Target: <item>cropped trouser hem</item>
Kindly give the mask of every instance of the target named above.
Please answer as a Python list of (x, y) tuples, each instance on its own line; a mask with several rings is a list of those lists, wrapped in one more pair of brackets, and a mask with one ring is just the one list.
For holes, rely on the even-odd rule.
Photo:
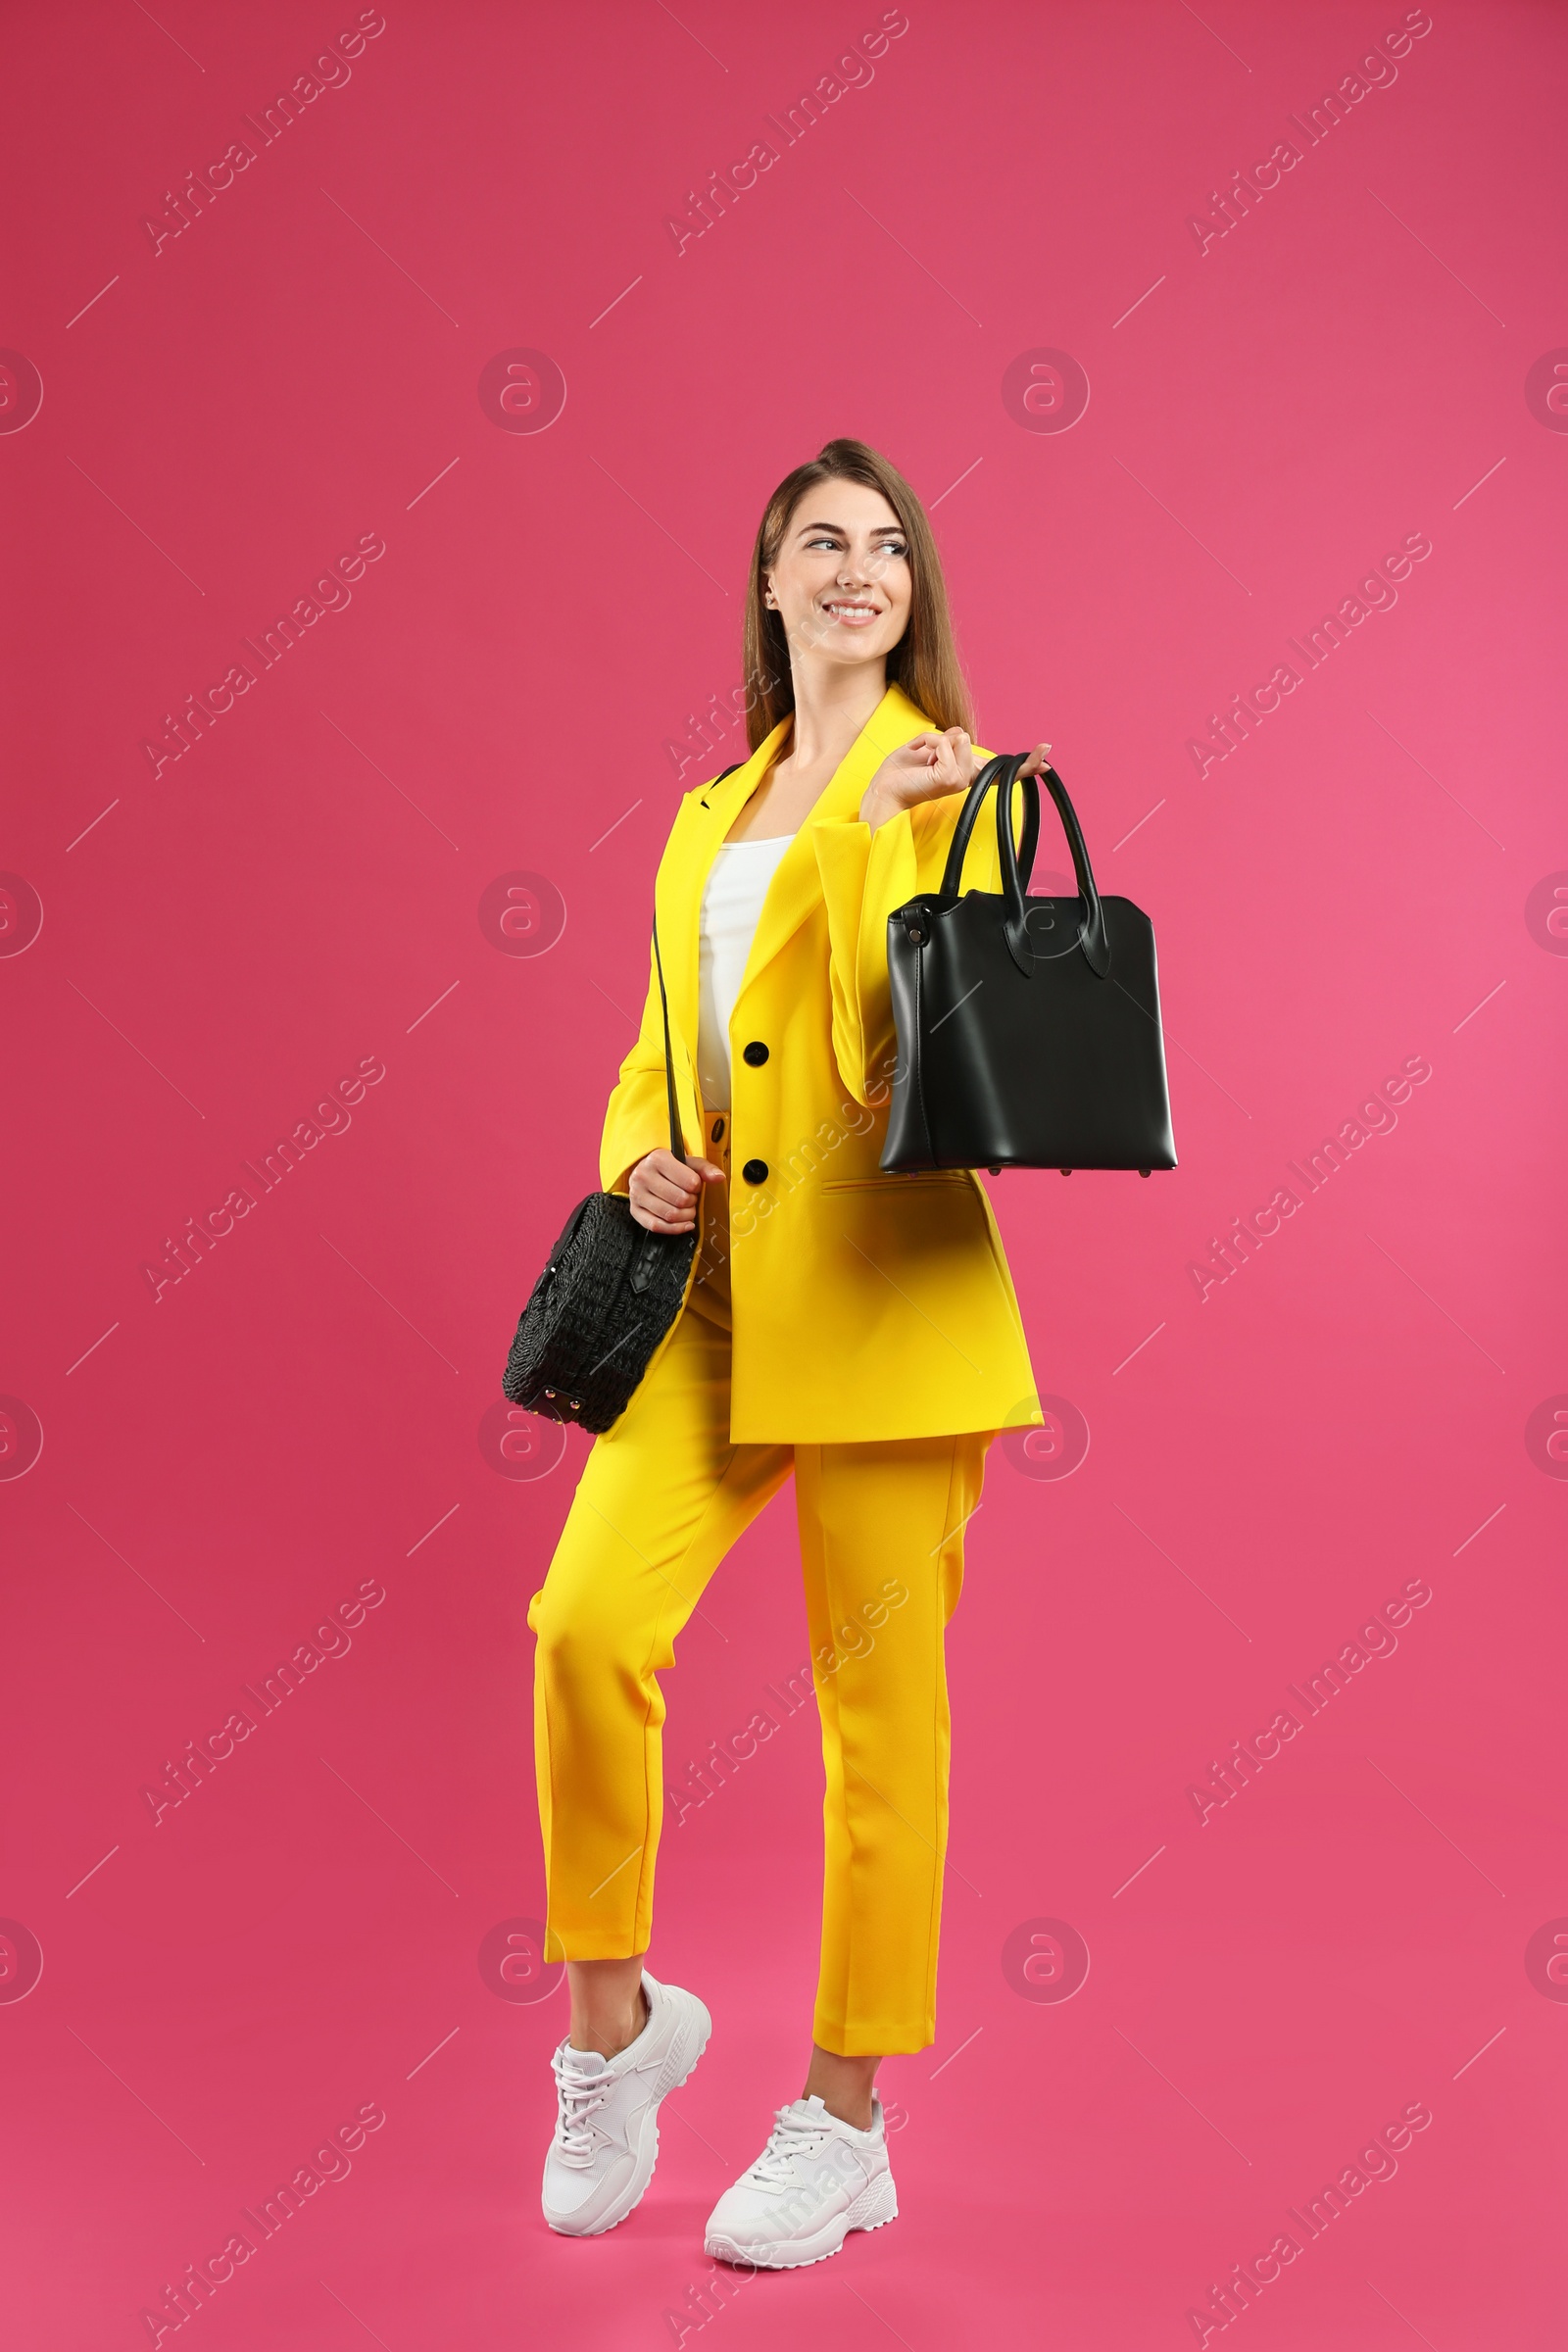
[(812, 2038), (818, 2047), (844, 2057), (914, 2054), (932, 2045), (935, 2039), (934, 2013), (917, 2022), (902, 2016), (877, 2016), (868, 2014), (853, 2021), (827, 2018), (818, 2010), (813, 2018)]

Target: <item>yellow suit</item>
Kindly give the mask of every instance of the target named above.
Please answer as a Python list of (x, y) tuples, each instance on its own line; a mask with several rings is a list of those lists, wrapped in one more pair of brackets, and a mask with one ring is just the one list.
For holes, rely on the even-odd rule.
[[(547, 1958), (583, 1961), (643, 1953), (651, 1936), (656, 1860), (665, 1810), (662, 1672), (719, 1562), (785, 1481), (793, 1476), (825, 1777), (823, 1935), (812, 2036), (843, 2055), (921, 2050), (933, 2041), (951, 1737), (944, 1637), (962, 1585), (964, 1530), (980, 1501), (986, 1454), (997, 1429), (1041, 1420), (1013, 1288), (986, 1195), (971, 1173), (887, 1177), (878, 1170), (894, 1044), (886, 957), (887, 915), (940, 877), (961, 801), (951, 795), (891, 819), (873, 836), (857, 809), (878, 764), (930, 722), (890, 688), (773, 874), (731, 1022), (733, 1104), (704, 1105), (696, 1073), (699, 908), (713, 855), (777, 749), (780, 727), (736, 774), (685, 797), (658, 874), (657, 907), (686, 1150), (722, 1165), (728, 1182), (704, 1190), (702, 1237), (684, 1305), (620, 1419), (594, 1443), (529, 1623), (536, 1635), (535, 1755), (548, 1890)], [(669, 1138), (661, 1007), (651, 957), (648, 1006), (606, 1115), (601, 1180), (624, 1192), (631, 1167)], [(709, 1801), (786, 1723), (808, 1687), (805, 1660), (720, 1746), (669, 1774), (675, 1827), (700, 1845)], [(995, 828), (983, 815), (964, 867), (970, 887), (998, 887)]]
[[(874, 833), (858, 817), (860, 799), (883, 759), (932, 724), (897, 686), (890, 687), (773, 873), (731, 1021), (730, 1280), (735, 1320), (729, 1436), (736, 1442), (836, 1443), (912, 1438), (1029, 1425), (1042, 1420), (1016, 1297), (994, 1215), (978, 1175), (965, 1171), (885, 1176), (879, 1168), (896, 1045), (886, 959), (887, 916), (909, 897), (938, 886), (962, 799), (948, 795), (892, 817)], [(709, 1121), (697, 1079), (698, 930), (702, 893), (716, 851), (770, 763), (788, 722), (781, 722), (736, 773), (684, 797), (658, 872), (656, 901), (685, 1150), (704, 1156)], [(601, 1183), (624, 1193), (632, 1166), (668, 1139), (661, 1004), (652, 953), (643, 1024), (608, 1106), (601, 1149)], [(993, 800), (987, 800), (964, 859), (964, 887), (999, 889)]]

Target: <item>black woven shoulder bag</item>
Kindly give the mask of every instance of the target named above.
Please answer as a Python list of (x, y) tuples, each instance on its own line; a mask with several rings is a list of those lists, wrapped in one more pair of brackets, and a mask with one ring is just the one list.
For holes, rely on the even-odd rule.
[[(501, 1383), (508, 1399), (541, 1416), (603, 1433), (618, 1418), (639, 1385), (657, 1348), (682, 1307), (699, 1239), (699, 1223), (687, 1234), (659, 1234), (636, 1223), (627, 1197), (599, 1191), (578, 1203), (562, 1233), (518, 1321)], [(662, 1010), (670, 1151), (679, 1161), (686, 1162), (677, 1108), (667, 1006), (656, 922), (653, 941)]]

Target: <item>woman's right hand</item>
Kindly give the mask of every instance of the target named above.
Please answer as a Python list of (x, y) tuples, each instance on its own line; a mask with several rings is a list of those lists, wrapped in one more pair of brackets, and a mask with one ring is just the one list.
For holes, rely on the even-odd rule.
[[(965, 792), (980, 768), (969, 734), (956, 725), (941, 733), (925, 732), (895, 749), (882, 762), (863, 794), (858, 813), (873, 833), (891, 817), (926, 800)], [(1036, 743), (1018, 771), (1021, 776), (1034, 776), (1049, 764), (1050, 742)]]
[(677, 1160), (667, 1149), (659, 1149), (646, 1155), (631, 1171), (628, 1184), (631, 1211), (636, 1222), (654, 1233), (691, 1232), (695, 1223), (698, 1198), (703, 1184), (723, 1181), (724, 1170), (705, 1159)]

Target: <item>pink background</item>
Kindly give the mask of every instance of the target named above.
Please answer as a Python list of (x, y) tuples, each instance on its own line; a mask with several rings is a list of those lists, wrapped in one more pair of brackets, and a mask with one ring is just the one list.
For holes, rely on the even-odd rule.
[[(348, 78), (155, 252), (144, 220), (357, 20), (354, 6), (10, 9), (4, 1478), (6, 2291), (15, 2342), (77, 2352), (150, 2340), (143, 2313), (364, 2106), (385, 2122), (212, 2297), (207, 2350), (1036, 2342), (1118, 2352), (1197, 2340), (1189, 2313), (1419, 2101), (1431, 2122), (1269, 2284), (1241, 2326), (1251, 2350), (1558, 2341), (1568, 1934), (1560, 1768), (1564, 23), (1544, 6), (1438, 6), (1396, 77), (1311, 145), (1290, 123), (1404, 12), (1174, 4), (908, 9), (907, 26), (823, 117), (679, 254), (664, 218), (744, 156), (882, 11), (825, 6), (558, 9), (389, 1)], [(892, 456), (931, 505), (980, 714), (994, 748), (1049, 737), (1102, 885), (1156, 924), (1180, 1169), (1138, 1179), (1009, 1173), (994, 1186), (1043, 1391), (1088, 1454), (1018, 1464), (999, 1447), (949, 1648), (956, 1716), (939, 2042), (888, 2063), (903, 2221), (833, 2263), (742, 2285), (701, 2327), (707, 2210), (797, 2093), (816, 1965), (819, 1779), (810, 1709), (671, 1834), (662, 1861), (655, 1972), (696, 1986), (716, 2019), (644, 2207), (612, 2238), (569, 2243), (544, 2230), (538, 2186), (565, 1994), (494, 1958), (542, 1902), (524, 1625), (585, 1449), (496, 1431), (499, 1369), (525, 1291), (573, 1202), (646, 974), (651, 875), (680, 792), (744, 754), (743, 733), (694, 723), (738, 681), (744, 564), (766, 493), (832, 433)], [(782, 1496), (723, 1568), (669, 1678), (671, 1780), (748, 1718), (806, 1653), (791, 1508)], [(1432, 551), (1248, 739), (1200, 771), (1188, 745), (1411, 534)], [(156, 1822), (144, 1790), (365, 1584), (384, 1594), (335, 1656)], [(141, 750), (365, 534), (385, 543), (356, 584), (176, 761)], [(1412, 1579), (1432, 1597), (1225, 1807), (1189, 1794)], [(142, 1270), (365, 1059), (385, 1070), (354, 1108), (157, 1300)], [(1193, 1264), (1412, 1056), (1431, 1076), (1201, 1299)], [(480, 405), (481, 374), (519, 349), (561, 371), (560, 416)], [(1296, 135), (1301, 162), (1200, 251), (1213, 192)], [(1070, 356), (1091, 392), (1063, 432), (1047, 375), (1031, 410), (1004, 392), (1044, 349)]]

